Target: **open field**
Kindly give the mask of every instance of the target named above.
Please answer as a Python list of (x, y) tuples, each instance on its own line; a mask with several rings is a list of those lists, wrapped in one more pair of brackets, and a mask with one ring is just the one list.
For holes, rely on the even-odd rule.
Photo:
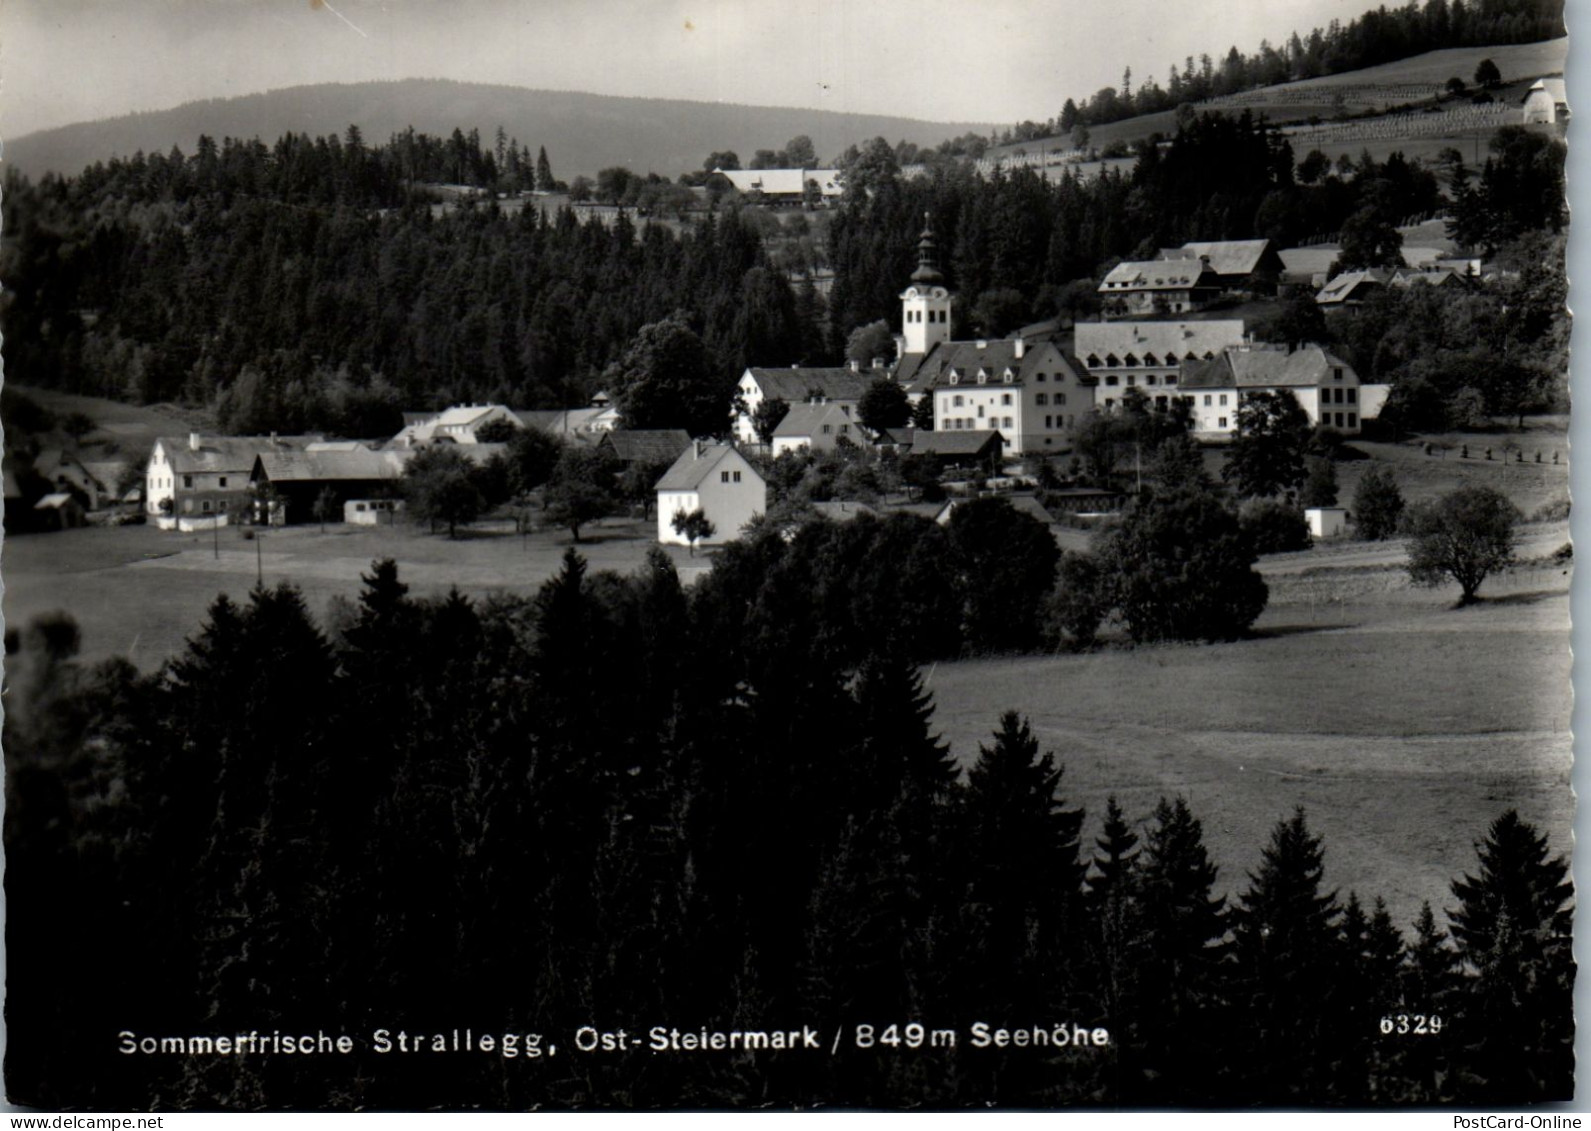
[[(1325, 840), (1327, 885), (1383, 898), (1405, 932), (1425, 899), (1438, 911), (1452, 903), (1447, 884), (1474, 865), (1473, 845), (1493, 817), (1511, 805), (1549, 833), (1555, 851), (1569, 850), (1572, 825), (1568, 576), (1543, 568), (1487, 582), (1488, 603), (1462, 611), (1452, 609), (1453, 593), (1414, 590), (1397, 570), (1373, 570), (1341, 578), (1272, 580), (1275, 599), (1262, 620), (1260, 638), (1231, 644), (1170, 646), (1086, 655), (939, 664), (930, 674), (938, 727), (965, 765), (1006, 708), (1029, 715), (1037, 737), (1066, 767), (1062, 795), (1087, 809), (1086, 843), (1098, 836), (1106, 798), (1114, 792), (1132, 820), (1147, 816), (1160, 796), (1182, 794), (1204, 824), (1207, 843), (1221, 871), (1217, 888), (1232, 896), (1244, 887), (1275, 822), (1301, 803)], [(1318, 592), (1347, 595), (1347, 601), (1312, 600)]]
[[(471, 530), (454, 542), (407, 526), (372, 528), (331, 524), (323, 534), (317, 525), (266, 531), (257, 541), (245, 541), (239, 529), (221, 529), (218, 546), (211, 533), (181, 534), (144, 526), (90, 528), (7, 538), (3, 551), (4, 609), (7, 627), (19, 627), (39, 613), (65, 607), (83, 627), (83, 655), (90, 660), (120, 654), (149, 670), (182, 648), (219, 592), (241, 600), (255, 584), (257, 564), (268, 586), (287, 580), (300, 587), (312, 612), (323, 616), (334, 597), (355, 598), (373, 559), (392, 557), (400, 562), (400, 575), (416, 596), (441, 594), (454, 584), (470, 595), (531, 594), (557, 570), (570, 541), (567, 532), (546, 532), (521, 538), (510, 531)], [(606, 520), (582, 531), (585, 540), (578, 548), (593, 570), (632, 571), (641, 564), (656, 532), (653, 522)], [(670, 546), (683, 580), (708, 569), (708, 560)]]

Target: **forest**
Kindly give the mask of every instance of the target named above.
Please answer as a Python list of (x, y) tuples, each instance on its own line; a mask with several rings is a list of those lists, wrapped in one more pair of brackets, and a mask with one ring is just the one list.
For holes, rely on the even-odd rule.
[(837, 274), (828, 302), (769, 256), (767, 214), (725, 206), (679, 228), (622, 215), (610, 226), (528, 208), (510, 215), (493, 200), (463, 201), (439, 213), (428, 201), (386, 204), (403, 139), (381, 147), (286, 136), (273, 147), (233, 141), (192, 155), (142, 155), (34, 184), (11, 173), (5, 198), (10, 372), (24, 383), (144, 403), (172, 400), (215, 409), (222, 429), (237, 432), (319, 428), (353, 437), (392, 434), (401, 413), (475, 399), (528, 408), (580, 405), (604, 383), (641, 328), (681, 310), (706, 344), (726, 396), (744, 366), (835, 362), (854, 328), (892, 315), (926, 211), (951, 254), (945, 267), (968, 312), (988, 293), (1019, 298), (999, 308), (1041, 318), (1090, 300), (1097, 273), (1118, 258), (1196, 238), (1267, 236), (1286, 246), (1310, 232), (1332, 231), (1366, 206), (1388, 219), (1429, 211), (1438, 200), (1435, 178), (1396, 157), (1298, 183), (1289, 146), (1258, 122), (1210, 115), (1185, 125), (1165, 151), (1146, 144), (1134, 174), (1050, 185), (1028, 172), (984, 178), (963, 164), (904, 180), (882, 141), (858, 153), (848, 170), (849, 199), (830, 216), (824, 254)]
[[(883, 584), (914, 552), (903, 532), (825, 533), (817, 522), (792, 549), (777, 535), (736, 544), (716, 571), (687, 592), (661, 552), (631, 577), (589, 572), (574, 551), (534, 598), (411, 598), (392, 561), (373, 562), (357, 600), (320, 625), (289, 584), (217, 601), (180, 656), (147, 677), (121, 659), (84, 665), (71, 619), (48, 615), (7, 635), (7, 889), (11, 968), (7, 1074), (13, 1101), (55, 1108), (267, 1108), (923, 1106), (1513, 1104), (1568, 1097), (1574, 1088), (1567, 863), (1514, 811), (1473, 815), (1478, 858), (1455, 866), (1450, 905), (1395, 924), (1374, 894), (1331, 888), (1328, 850), (1302, 810), (1280, 814), (1252, 874), (1218, 875), (1197, 813), (1175, 795), (1142, 814), (1109, 806), (1097, 841), (1083, 841), (1084, 812), (1067, 799), (1066, 750), (1047, 751), (1017, 714), (993, 714), (975, 757), (951, 757), (914, 660), (944, 651), (933, 571), (919, 562), (905, 585)], [(570, 1037), (583, 1024), (607, 1030), (812, 1028), (847, 1040), (842, 1054), (575, 1055)], [(250, 1033), (348, 1034), (358, 1046), (350, 1056), (124, 1056), (121, 1037)], [(467, 1027), (478, 1033), (539, 1033), (563, 1055), (382, 1057), (369, 1047), (376, 1029), (429, 1033)], [(975, 1022), (1001, 1027), (1073, 1025), (1108, 1030), (1107, 1045), (972, 1050), (966, 1040)], [(889, 1042), (910, 1024), (957, 1029), (962, 1045), (911, 1050)], [(815, 600), (826, 624), (894, 624), (897, 633), (806, 631)], [(60, 892), (71, 891), (70, 930), (26, 929), (61, 919)], [(876, 558), (877, 584), (837, 585)], [(1000, 624), (995, 606), (965, 613)]]

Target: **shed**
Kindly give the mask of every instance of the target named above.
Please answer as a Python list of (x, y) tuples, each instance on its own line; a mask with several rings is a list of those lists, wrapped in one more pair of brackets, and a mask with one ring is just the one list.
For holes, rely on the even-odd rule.
[(1306, 521), (1313, 537), (1318, 539), (1338, 537), (1344, 534), (1347, 526), (1348, 512), (1344, 507), (1312, 507), (1305, 510)]

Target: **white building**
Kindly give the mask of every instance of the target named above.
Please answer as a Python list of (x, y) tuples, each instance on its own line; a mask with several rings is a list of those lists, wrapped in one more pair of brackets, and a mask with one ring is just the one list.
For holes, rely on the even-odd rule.
[(1347, 509), (1339, 507), (1314, 507), (1305, 509), (1306, 521), (1313, 537), (1318, 539), (1338, 537), (1345, 533), (1347, 524)]
[(765, 401), (779, 399), (794, 408), (804, 403), (820, 401), (849, 407), (854, 415), (862, 395), (873, 380), (888, 376), (887, 371), (870, 371), (846, 367), (791, 367), (787, 368), (748, 368), (743, 374), (737, 387), (735, 419), (731, 428), (735, 442), (746, 445), (754, 445), (763, 442), (755, 429), (755, 413)]
[(518, 429), (526, 426), (519, 416), (503, 405), (455, 405), (438, 414), (406, 417), (405, 427), (391, 440), (391, 447), (417, 447), (438, 442), (472, 445), (480, 442), (477, 435), (478, 431), (494, 421), (503, 421)]
[(1522, 123), (1526, 125), (1535, 124), (1553, 124), (1568, 116), (1568, 107), (1565, 80), (1560, 77), (1537, 80), (1528, 90), (1522, 101)]
[(1318, 346), (1306, 346), (1291, 352), (1284, 347), (1245, 346), (1225, 349), (1213, 360), (1184, 363), (1180, 384), (1181, 394), (1191, 400), (1194, 438), (1209, 440), (1230, 440), (1237, 431), (1237, 410), (1242, 398), (1255, 393), (1285, 391), (1294, 396), (1315, 426), (1331, 427), (1344, 434), (1358, 435), (1362, 419), (1358, 376), (1346, 362)]
[(1101, 409), (1116, 407), (1127, 389), (1137, 388), (1155, 404), (1163, 406), (1176, 395), (1183, 362), (1213, 359), (1220, 351), (1244, 343), (1244, 324), (1242, 319), (1174, 322), (1147, 321), (1080, 322), (1075, 325), (1075, 357), (1096, 380), (1095, 399)]
[(702, 540), (702, 544), (718, 544), (735, 539), (748, 522), (766, 511), (767, 501), (766, 483), (754, 467), (730, 444), (697, 440), (683, 453), (657, 483), (658, 543), (688, 545), (688, 540), (673, 529), (675, 514), (702, 510), (714, 528), (714, 534)]
[(771, 454), (776, 457), (785, 453), (807, 449), (818, 452), (835, 450), (842, 438), (858, 445), (864, 440), (852, 405), (848, 403), (821, 402), (817, 403), (793, 405), (771, 435)]
[(1198, 309), (1221, 292), (1220, 282), (1206, 258), (1190, 257), (1186, 258), (1145, 261), (1124, 261), (1108, 272), (1098, 288), (1104, 318), (1115, 318), (1186, 313)]
[(1021, 338), (940, 342), (914, 371), (913, 379), (932, 393), (935, 431), (941, 432), (991, 430), (998, 432), (1008, 455), (1067, 451), (1070, 447), (1069, 429), (1095, 406), (1095, 382), (1051, 340), (1030, 347)]

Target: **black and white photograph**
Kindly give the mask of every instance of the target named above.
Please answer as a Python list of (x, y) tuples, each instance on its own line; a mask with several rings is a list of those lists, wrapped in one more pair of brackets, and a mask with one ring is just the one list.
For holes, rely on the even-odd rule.
[(0, 421), (3, 425), (5, 1100), (18, 1113), (1216, 1111), (1504, 1112), (1556, 1128), (1576, 1106), (1570, 346), (1570, 3), (1547, 0), (5, 0), (0, 9)]

